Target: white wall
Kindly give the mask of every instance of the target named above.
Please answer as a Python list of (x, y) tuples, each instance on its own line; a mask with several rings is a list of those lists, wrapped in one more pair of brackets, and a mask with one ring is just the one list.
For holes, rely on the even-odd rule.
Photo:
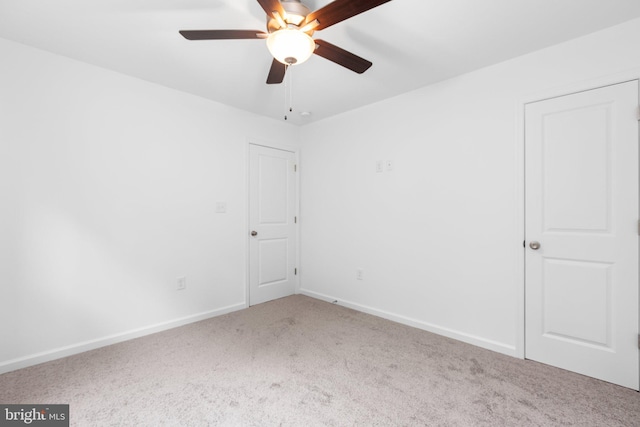
[[(301, 216), (302, 238), (301, 292), (421, 327), (508, 354), (522, 355), (523, 222), (522, 201), (522, 136), (521, 114), (523, 101), (597, 84), (601, 77), (639, 67), (640, 19), (620, 26), (424, 88), (304, 127), (301, 132)], [(392, 172), (375, 173), (376, 160), (393, 160)], [(364, 269), (364, 281), (355, 280), (357, 268)]]
[[(278, 134), (279, 140), (295, 144), (299, 129), (186, 94), (0, 39), (0, 358), (0, 372), (246, 306), (246, 138), (262, 139), (263, 135)], [(228, 214), (215, 214), (215, 202), (226, 201)], [(176, 278), (187, 276), (187, 290), (176, 291)]]

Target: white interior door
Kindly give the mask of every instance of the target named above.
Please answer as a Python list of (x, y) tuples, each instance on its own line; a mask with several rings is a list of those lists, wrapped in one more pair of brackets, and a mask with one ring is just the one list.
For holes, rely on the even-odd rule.
[(534, 360), (635, 389), (639, 386), (638, 327), (638, 218), (639, 200), (638, 177), (638, 82), (634, 81), (528, 104), (525, 111), (526, 129), (526, 293), (526, 358)]
[(250, 144), (249, 198), (249, 260), (250, 306), (293, 294), (295, 290), (296, 233), (295, 208), (296, 187), (295, 182), (295, 153), (283, 150)]

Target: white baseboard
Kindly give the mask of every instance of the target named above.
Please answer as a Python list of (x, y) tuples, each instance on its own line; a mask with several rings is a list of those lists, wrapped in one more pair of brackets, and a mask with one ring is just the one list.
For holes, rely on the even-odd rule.
[(242, 309), (247, 307), (246, 303), (240, 303), (205, 312), (200, 313), (128, 331), (70, 345), (10, 360), (4, 362), (0, 362), (0, 374), (31, 366), (95, 349), (159, 332), (218, 316)]
[(514, 357), (518, 357), (515, 346), (506, 345), (506, 344), (446, 328), (404, 316), (377, 309), (359, 304), (332, 297), (327, 295), (304, 289), (300, 289), (298, 293), (314, 298), (337, 304), (343, 306), (359, 311), (403, 324), (437, 334), (483, 348)]

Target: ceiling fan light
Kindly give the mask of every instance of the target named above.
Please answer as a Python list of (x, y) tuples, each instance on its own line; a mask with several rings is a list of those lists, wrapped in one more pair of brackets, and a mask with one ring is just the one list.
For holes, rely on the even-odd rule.
[(267, 39), (267, 47), (275, 59), (284, 64), (291, 65), (304, 63), (312, 55), (315, 48), (315, 42), (310, 36), (296, 29), (285, 28), (274, 32), (269, 35)]

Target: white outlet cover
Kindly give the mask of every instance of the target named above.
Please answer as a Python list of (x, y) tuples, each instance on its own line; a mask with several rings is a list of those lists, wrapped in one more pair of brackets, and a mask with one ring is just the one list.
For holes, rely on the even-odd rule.
[(376, 173), (382, 173), (384, 170), (384, 164), (382, 160), (378, 160), (376, 163)]
[(226, 213), (226, 202), (216, 202), (216, 213)]

